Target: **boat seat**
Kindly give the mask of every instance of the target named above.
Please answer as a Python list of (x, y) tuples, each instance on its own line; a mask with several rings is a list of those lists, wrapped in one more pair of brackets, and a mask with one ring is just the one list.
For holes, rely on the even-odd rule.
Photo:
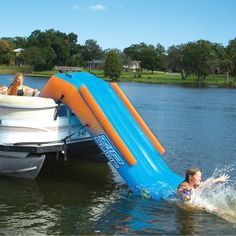
[(51, 98), (37, 97), (21, 96), (17, 96), (1, 95), (0, 93), (0, 107), (22, 108), (46, 108), (55, 107), (57, 106), (56, 102), (52, 99)]

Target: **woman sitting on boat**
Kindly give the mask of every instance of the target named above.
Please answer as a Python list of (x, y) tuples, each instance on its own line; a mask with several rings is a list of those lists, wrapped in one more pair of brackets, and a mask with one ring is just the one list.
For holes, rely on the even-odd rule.
[(27, 86), (23, 85), (24, 77), (22, 73), (17, 73), (13, 81), (8, 88), (7, 93), (8, 95), (23, 96), (37, 96), (39, 93), (40, 92), (36, 89), (31, 88)]

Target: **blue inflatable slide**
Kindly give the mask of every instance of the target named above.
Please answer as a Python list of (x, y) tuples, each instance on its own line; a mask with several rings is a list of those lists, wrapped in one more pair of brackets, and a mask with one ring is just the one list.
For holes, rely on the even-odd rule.
[(132, 105), (116, 83), (109, 84), (96, 76), (85, 72), (78, 72), (74, 73), (60, 73), (51, 77), (41, 93), (43, 97), (49, 97), (63, 102), (73, 111), (81, 123), (86, 126), (93, 139), (109, 161), (119, 173), (134, 193), (148, 198), (159, 199), (166, 199), (172, 196), (178, 186), (183, 179), (178, 175), (172, 171), (162, 159), (160, 155), (164, 153), (164, 149), (155, 137)]

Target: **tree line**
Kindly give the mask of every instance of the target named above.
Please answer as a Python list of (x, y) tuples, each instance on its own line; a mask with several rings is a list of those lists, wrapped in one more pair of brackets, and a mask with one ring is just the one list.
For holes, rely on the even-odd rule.
[[(15, 64), (16, 60), (21, 61), (31, 66), (34, 71), (51, 70), (55, 65), (74, 66), (85, 67), (88, 62), (95, 61), (103, 62), (104, 74), (112, 78), (118, 78), (122, 70), (122, 65), (130, 65), (132, 61), (140, 61), (140, 71), (145, 70), (149, 70), (153, 72), (157, 70), (175, 72), (181, 73), (182, 80), (188, 79), (188, 76), (195, 75), (200, 82), (204, 80), (208, 74), (224, 74), (227, 80), (230, 76), (236, 77), (236, 38), (230, 40), (227, 46), (218, 43), (214, 43), (204, 40), (200, 40), (179, 45), (173, 45), (166, 50), (161, 44), (154, 45), (145, 43), (133, 44), (129, 46), (122, 51), (117, 49), (103, 49), (98, 45), (97, 41), (92, 39), (86, 40), (84, 45), (78, 44), (78, 36), (72, 32), (68, 34), (52, 29), (44, 31), (34, 30), (29, 37), (4, 37), (0, 38), (0, 64), (6, 64), (11, 65)], [(13, 51), (18, 48), (24, 49), (20, 54)]]

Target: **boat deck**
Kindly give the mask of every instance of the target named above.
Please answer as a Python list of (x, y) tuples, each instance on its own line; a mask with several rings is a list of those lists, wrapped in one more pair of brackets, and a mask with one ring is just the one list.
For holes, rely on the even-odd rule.
[(68, 144), (66, 144), (62, 142), (58, 142), (54, 143), (44, 143), (46, 144), (38, 143), (40, 144), (34, 143), (36, 144), (31, 143), (7, 144), (0, 144), (0, 151), (15, 152), (27, 152), (36, 154), (37, 153), (42, 153), (53, 152), (62, 151), (66, 149)]
[(66, 157), (75, 157), (79, 159), (83, 159), (84, 158), (88, 160), (92, 160), (102, 162), (106, 162), (105, 158), (100, 150), (91, 138), (87, 138), (81, 139), (80, 137), (80, 141), (76, 140), (66, 142), (34, 143), (24, 143), (6, 144), (0, 143), (0, 151), (9, 152), (23, 152), (33, 154), (37, 154), (58, 153), (63, 152)]

